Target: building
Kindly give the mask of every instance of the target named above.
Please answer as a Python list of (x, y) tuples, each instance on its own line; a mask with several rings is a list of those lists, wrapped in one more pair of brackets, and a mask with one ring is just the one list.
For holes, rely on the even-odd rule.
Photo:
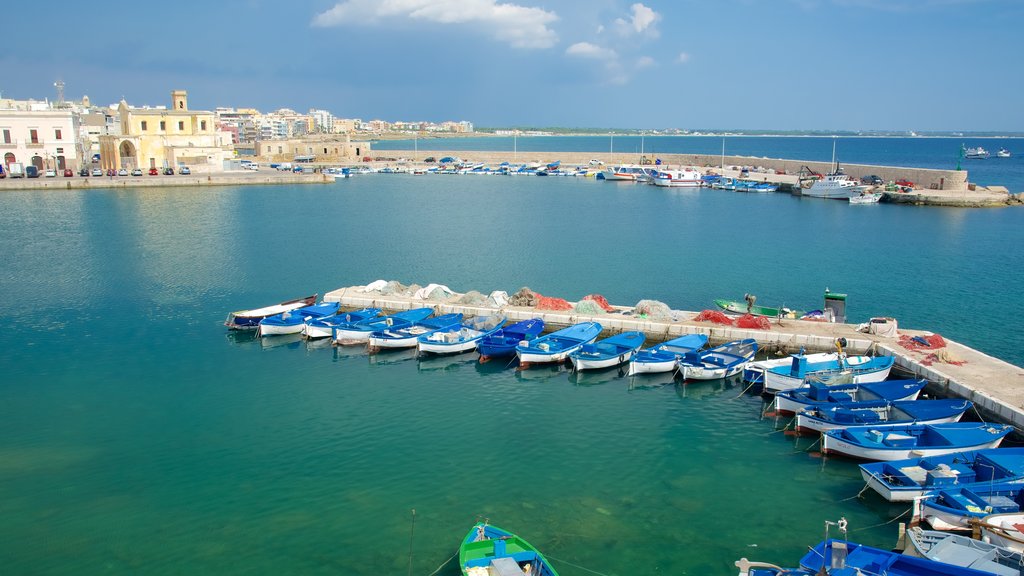
[(122, 99), (117, 108), (121, 129), (119, 134), (103, 135), (99, 137), (101, 161), (101, 167), (107, 169), (155, 168), (189, 166), (193, 172), (214, 172), (223, 171), (225, 162), (233, 156), (229, 134), (219, 131), (214, 112), (189, 110), (186, 90), (176, 90), (171, 93), (172, 108), (132, 108)]
[(352, 142), (348, 136), (317, 135), (298, 138), (260, 141), (256, 143), (256, 156), (260, 162), (296, 162), (341, 163), (357, 162), (371, 153), (369, 142)]
[(42, 170), (53, 169), (62, 171), (66, 168), (77, 168), (81, 163), (81, 152), (78, 144), (79, 128), (78, 116), (71, 110), (53, 108), (46, 102), (8, 100), (0, 100), (0, 150), (5, 168), (12, 163), (31, 164)]

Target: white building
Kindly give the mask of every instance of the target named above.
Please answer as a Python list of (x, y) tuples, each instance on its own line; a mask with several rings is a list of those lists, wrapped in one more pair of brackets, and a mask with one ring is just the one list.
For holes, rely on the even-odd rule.
[(61, 171), (66, 168), (76, 169), (81, 163), (78, 116), (69, 109), (54, 109), (47, 105), (22, 105), (16, 101), (6, 100), (0, 102), (0, 152), (5, 167), (12, 163), (32, 164), (41, 170), (52, 168)]

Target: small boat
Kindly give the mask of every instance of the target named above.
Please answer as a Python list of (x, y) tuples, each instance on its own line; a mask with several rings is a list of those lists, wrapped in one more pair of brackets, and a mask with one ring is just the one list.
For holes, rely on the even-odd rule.
[(754, 305), (750, 306), (745, 302), (717, 299), (713, 301), (719, 308), (730, 314), (748, 314), (765, 317), (797, 319), (804, 315), (804, 311), (795, 310), (784, 307), (779, 308)]
[(823, 178), (813, 182), (809, 188), (802, 190), (802, 196), (818, 198), (847, 200), (852, 197), (861, 194), (864, 188), (858, 181), (845, 174), (841, 170), (828, 174)]
[(302, 330), (302, 335), (308, 339), (313, 339), (331, 337), (337, 328), (355, 324), (380, 315), (382, 311), (380, 308), (364, 308), (357, 310), (338, 314), (324, 318), (312, 319), (304, 324)]
[(860, 465), (861, 474), (866, 484), (890, 502), (907, 502), (949, 487), (967, 487), (1000, 483), (1024, 483), (1024, 448), (1000, 448), (974, 451), (961, 451), (936, 456), (918, 457), (895, 461), (866, 463)]
[(671, 372), (677, 369), (679, 359), (686, 354), (702, 349), (707, 343), (709, 337), (705, 334), (691, 334), (672, 339), (656, 345), (650, 348), (639, 351), (635, 354), (629, 365), (628, 375)]
[[(743, 375), (743, 380), (748, 383), (763, 384), (764, 380), (764, 373), (773, 368), (789, 366), (792, 362), (792, 357), (788, 357), (752, 361), (744, 368)], [(807, 354), (805, 356), (810, 363), (820, 362), (838, 359), (838, 353), (833, 352), (831, 353), (821, 353)]]
[(462, 542), (459, 548), (459, 564), (463, 576), (558, 576), (557, 572), (537, 549), (522, 538), (515, 534), (487, 523), (483, 522), (474, 525)]
[(794, 415), (807, 408), (834, 405), (845, 405), (851, 403), (870, 401), (886, 401), (915, 400), (927, 383), (926, 379), (918, 380), (895, 380), (873, 383), (827, 385), (817, 382), (811, 382), (803, 387), (777, 392), (773, 404), (773, 411), (780, 415)]
[(664, 187), (692, 187), (696, 188), (702, 186), (702, 174), (698, 171), (690, 169), (667, 169), (663, 168), (655, 171), (651, 181), (655, 186)]
[(318, 304), (310, 305), (263, 318), (258, 324), (257, 336), (265, 336), (301, 333), (305, 322), (314, 319), (329, 317), (338, 313), (340, 302), (326, 302)]
[(1021, 567), (1024, 563), (1021, 552), (961, 535), (931, 530), (924, 530), (919, 527), (911, 527), (906, 532), (906, 546), (903, 553), (908, 555), (968, 568), (1002, 576), (1020, 576), (1022, 572)]
[(646, 181), (647, 175), (644, 168), (639, 165), (631, 165), (627, 164), (625, 165), (615, 166), (601, 171), (598, 176), (599, 178), (610, 181)]
[(1018, 552), (1024, 552), (1024, 513), (1018, 512), (995, 514), (986, 516), (976, 524), (980, 531), (982, 541)]
[(879, 426), (855, 426), (824, 431), (822, 438), (822, 452), (867, 460), (886, 461), (902, 460), (915, 456), (926, 456), (998, 447), (1002, 440), (1014, 430), (1010, 425), (970, 422), (951, 422), (934, 424), (910, 424)]
[(726, 378), (741, 372), (746, 364), (752, 360), (757, 351), (758, 347), (756, 340), (752, 339), (744, 339), (727, 343), (720, 346), (703, 351), (694, 351), (684, 354), (679, 360), (679, 369), (684, 379), (711, 380)]
[(966, 411), (974, 405), (971, 401), (959, 399), (937, 399), (933, 400), (906, 400), (898, 401), (876, 400), (838, 404), (829, 406), (810, 406), (796, 415), (796, 431), (801, 432), (821, 432), (854, 426), (875, 426), (879, 428), (897, 424), (932, 424), (958, 422)]
[(1011, 152), (1003, 148), (1001, 148), (997, 151), (996, 156), (999, 158), (1009, 158), (1012, 156)]
[(277, 304), (261, 308), (231, 312), (226, 319), (224, 324), (230, 329), (235, 330), (252, 330), (257, 329), (260, 321), (266, 317), (314, 304), (319, 294), (315, 294), (307, 297), (287, 301)]
[(875, 192), (871, 193), (863, 192), (859, 195), (850, 197), (848, 202), (852, 205), (867, 205), (879, 203), (882, 198), (883, 194), (882, 192)]
[(740, 576), (947, 576), (992, 576), (988, 572), (876, 548), (844, 540), (828, 539), (817, 544), (800, 559), (799, 568), (783, 568), (769, 564), (749, 562), (745, 558), (736, 562)]
[(481, 339), (478, 345), (478, 351), (480, 355), (480, 361), (483, 362), (491, 358), (515, 355), (516, 347), (521, 342), (533, 339), (543, 331), (545, 323), (539, 318), (525, 320), (506, 326), (491, 334)]
[(585, 344), (575, 351), (569, 354), (569, 358), (575, 370), (583, 370), (607, 368), (619, 365), (629, 361), (645, 342), (645, 336), (643, 332), (635, 331), (629, 331), (603, 339), (591, 344)]
[(917, 510), (916, 516), (937, 530), (971, 530), (973, 521), (980, 520), (990, 514), (1021, 513), (1024, 502), (1024, 483), (999, 483), (997, 484), (978, 484), (971, 486), (949, 486), (935, 493), (925, 496), (916, 502)]
[(385, 348), (414, 348), (418, 346), (418, 337), (427, 336), (435, 332), (456, 329), (461, 325), (463, 318), (462, 313), (451, 313), (433, 317), (429, 317), (406, 326), (400, 327), (393, 326), (375, 331), (370, 334), (368, 341), (369, 347), (374, 349)]
[(595, 322), (583, 322), (548, 334), (531, 341), (520, 342), (516, 347), (516, 351), (521, 367), (526, 367), (534, 363), (563, 362), (569, 354), (586, 344), (594, 341), (602, 330), (602, 326)]
[(420, 353), (450, 354), (475, 350), (480, 340), (485, 337), (496, 332), (505, 322), (505, 315), (477, 316), (464, 321), (460, 324), (428, 334), (421, 335), (417, 339), (417, 345)]
[(963, 151), (964, 158), (969, 159), (986, 159), (990, 157), (990, 153), (982, 147), (978, 146), (979, 147), (965, 148)]
[(768, 392), (776, 392), (804, 386), (808, 380), (862, 383), (883, 381), (887, 379), (895, 360), (892, 356), (871, 357), (865, 356), (839, 356), (834, 360), (810, 362), (808, 357), (802, 354), (793, 354), (790, 366), (775, 367), (766, 371), (764, 377), (764, 389)]
[(333, 343), (337, 345), (360, 344), (367, 342), (371, 334), (376, 331), (388, 328), (403, 328), (425, 319), (433, 314), (433, 309), (424, 307), (400, 312), (382, 317), (373, 317), (347, 325), (342, 325), (334, 328), (332, 335)]

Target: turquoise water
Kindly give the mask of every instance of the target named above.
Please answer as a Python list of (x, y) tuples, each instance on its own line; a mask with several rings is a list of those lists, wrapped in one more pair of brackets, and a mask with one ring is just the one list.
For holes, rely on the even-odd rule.
[[(825, 287), (848, 292), (851, 319), (893, 314), (905, 326), (928, 328), (1021, 365), (1020, 319), (992, 303), (1022, 292), (1020, 210), (945, 210), (882, 205), (852, 208), (839, 202), (712, 191), (673, 191), (580, 179), (374, 175), (321, 186), (6, 193), (0, 196), (0, 250), (6, 255), (0, 285), (4, 298), (0, 398), (0, 572), (15, 574), (403, 574), (410, 573), (426, 576), (453, 554), (458, 541), (480, 516), (520, 533), (552, 557), (563, 576), (586, 573), (572, 563), (606, 574), (732, 574), (739, 556), (790, 564), (823, 535), (824, 521), (848, 517), (854, 539), (888, 548), (897, 534), (891, 520), (905, 511), (873, 497), (853, 499), (863, 484), (853, 462), (814, 457), (812, 440), (787, 437), (761, 416), (761, 400), (733, 382), (686, 384), (541, 368), (518, 372), (499, 363), (477, 364), (471, 356), (421, 361), (401, 352), (368, 356), (364, 351), (227, 333), (221, 324), (226, 312), (382, 278), (411, 283), (443, 282), (457, 291), (530, 288), (572, 300), (597, 291), (619, 305), (650, 297), (682, 309), (705, 309), (713, 298), (758, 293), (758, 302), (817, 307)], [(451, 562), (439, 574), (458, 574)]]

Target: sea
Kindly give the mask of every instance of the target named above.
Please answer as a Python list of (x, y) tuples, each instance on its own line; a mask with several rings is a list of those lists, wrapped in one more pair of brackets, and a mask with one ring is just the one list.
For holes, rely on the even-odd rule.
[(862, 206), (784, 195), (672, 189), (574, 178), (369, 174), (319, 185), (4, 192), (0, 197), (1, 292), (0, 381), (0, 574), (245, 574), (458, 575), (457, 544), (480, 519), (518, 533), (545, 553), (562, 575), (735, 574), (740, 557), (791, 566), (845, 517), (851, 540), (890, 549), (908, 510), (865, 491), (856, 461), (820, 456), (816, 439), (786, 435), (787, 420), (764, 415), (765, 401), (736, 380), (684, 383), (668, 377), (626, 377), (620, 369), (579, 374), (560, 366), (519, 369), (505, 362), (478, 363), (474, 354), (421, 359), (407, 352), (376, 353), (285, 336), (260, 339), (224, 328), (226, 313), (381, 279), (421, 285), (441, 282), (457, 292), (530, 289), (570, 300), (597, 293), (622, 306), (653, 298), (681, 311), (712, 308), (712, 299), (757, 294), (759, 303), (820, 308), (825, 290), (847, 293), (850, 322), (891, 315), (904, 327), (934, 331), (1021, 366), (1023, 324), (1014, 304), (1024, 289), (1020, 251), (1024, 235), (1021, 209), (955, 209), (886, 205)]

